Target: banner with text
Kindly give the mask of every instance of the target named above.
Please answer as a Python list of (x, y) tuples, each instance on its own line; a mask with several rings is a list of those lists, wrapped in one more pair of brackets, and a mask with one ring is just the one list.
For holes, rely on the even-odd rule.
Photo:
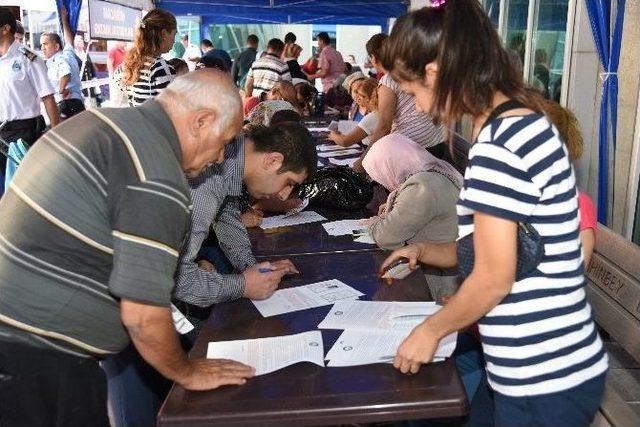
[(99, 0), (89, 0), (89, 15), (90, 35), (91, 39), (119, 40), (124, 41), (134, 41), (135, 30), (142, 16), (142, 11), (134, 8)]

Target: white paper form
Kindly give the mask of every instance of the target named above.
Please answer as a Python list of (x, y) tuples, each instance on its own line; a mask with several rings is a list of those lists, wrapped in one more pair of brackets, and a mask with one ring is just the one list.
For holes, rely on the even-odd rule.
[(330, 158), (359, 154), (363, 151), (359, 149), (344, 149), (344, 148), (341, 150), (332, 150), (320, 152), (317, 153), (318, 157), (323, 158)]
[(251, 300), (263, 317), (267, 317), (331, 304), (341, 300), (359, 298), (363, 293), (340, 281), (335, 279), (324, 281), (302, 286), (277, 290), (272, 296), (265, 300)]
[(323, 321), (318, 325), (319, 329), (371, 330), (392, 330), (409, 332), (427, 317), (437, 312), (441, 307), (432, 302), (408, 302), (386, 301), (342, 301), (336, 302)]
[(322, 221), (326, 221), (328, 219), (313, 211), (304, 211), (287, 217), (286, 214), (264, 218), (259, 228), (267, 229), (290, 226)]
[[(324, 358), (329, 361), (327, 366), (332, 367), (362, 365), (376, 363), (392, 363), (398, 348), (409, 333), (405, 331), (371, 330), (345, 330)], [(442, 339), (434, 355), (433, 361), (441, 361), (451, 356), (456, 347), (457, 333), (453, 333)]]
[(300, 362), (309, 362), (324, 367), (323, 357), (324, 353), (322, 336), (321, 332), (316, 330), (293, 335), (243, 340), (216, 342), (208, 342), (207, 359), (228, 359), (237, 361), (255, 368), (255, 375), (263, 375)]
[(358, 158), (354, 156), (354, 158), (341, 159), (333, 158), (329, 158), (329, 162), (337, 166), (347, 166), (352, 167)]
[(351, 219), (349, 220), (341, 220), (329, 222), (322, 224), (323, 227), (328, 234), (332, 236), (351, 235), (354, 230), (364, 229), (368, 228), (361, 224), (362, 219)]

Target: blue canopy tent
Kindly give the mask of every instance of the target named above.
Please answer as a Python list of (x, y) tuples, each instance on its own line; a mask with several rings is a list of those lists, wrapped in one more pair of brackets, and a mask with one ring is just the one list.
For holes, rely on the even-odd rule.
[(408, 1), (396, 0), (351, 0), (337, 1), (315, 0), (230, 0), (226, 2), (219, 0), (159, 0), (156, 5), (177, 15), (192, 15), (201, 17), (201, 25), (205, 28), (213, 24), (253, 24), (257, 23), (278, 24), (334, 24), (357, 25), (380, 25), (385, 31), (388, 27), (388, 19), (402, 15), (407, 11)]

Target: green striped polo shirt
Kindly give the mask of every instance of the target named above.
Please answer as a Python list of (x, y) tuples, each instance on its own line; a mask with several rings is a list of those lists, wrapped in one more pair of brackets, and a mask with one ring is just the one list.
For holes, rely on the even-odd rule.
[(101, 357), (120, 351), (127, 345), (129, 338), (120, 319), (119, 300), (123, 298), (146, 304), (169, 307), (178, 253), (189, 225), (191, 208), (189, 188), (181, 168), (181, 153), (176, 132), (168, 116), (158, 102), (151, 100), (139, 107), (119, 109), (98, 109), (85, 112), (48, 131), (28, 152), (0, 204), (0, 333), (77, 354)]

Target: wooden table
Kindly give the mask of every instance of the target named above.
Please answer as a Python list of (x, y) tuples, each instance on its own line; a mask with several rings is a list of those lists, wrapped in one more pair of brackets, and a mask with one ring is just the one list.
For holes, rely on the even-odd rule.
[[(190, 392), (175, 384), (158, 415), (159, 426), (288, 426), (327, 425), (396, 420), (464, 416), (468, 411), (465, 393), (453, 360), (443, 362), (424, 366), (418, 375), (403, 375), (387, 364), (380, 364), (341, 368), (324, 368), (308, 363), (301, 363), (264, 376), (253, 378), (244, 386), (229, 386), (206, 392)], [(292, 259), (302, 274), (283, 281), (282, 287), (296, 286), (333, 278), (339, 279), (366, 294), (362, 299), (385, 300), (425, 300), (429, 294), (422, 274), (417, 272), (391, 286), (384, 284), (374, 273), (385, 255), (382, 251), (299, 256)], [(207, 342), (214, 341), (255, 338), (292, 334), (315, 329), (328, 312), (331, 306), (321, 307), (264, 319), (249, 300), (240, 300), (216, 306), (190, 353), (191, 357), (203, 357), (206, 353)], [(325, 352), (329, 350), (341, 332), (322, 330)]]
[[(360, 252), (376, 251), (380, 249), (375, 245), (354, 242), (354, 237), (350, 235), (340, 236), (329, 236), (322, 226), (323, 222), (316, 222), (307, 224), (268, 230), (263, 230), (258, 227), (247, 229), (254, 253), (257, 258), (272, 257), (287, 257), (301, 255), (342, 252)], [(349, 219), (369, 218), (372, 214), (364, 210), (349, 212), (327, 209), (318, 209), (310, 207), (305, 210), (314, 211), (326, 217), (329, 221)]]

